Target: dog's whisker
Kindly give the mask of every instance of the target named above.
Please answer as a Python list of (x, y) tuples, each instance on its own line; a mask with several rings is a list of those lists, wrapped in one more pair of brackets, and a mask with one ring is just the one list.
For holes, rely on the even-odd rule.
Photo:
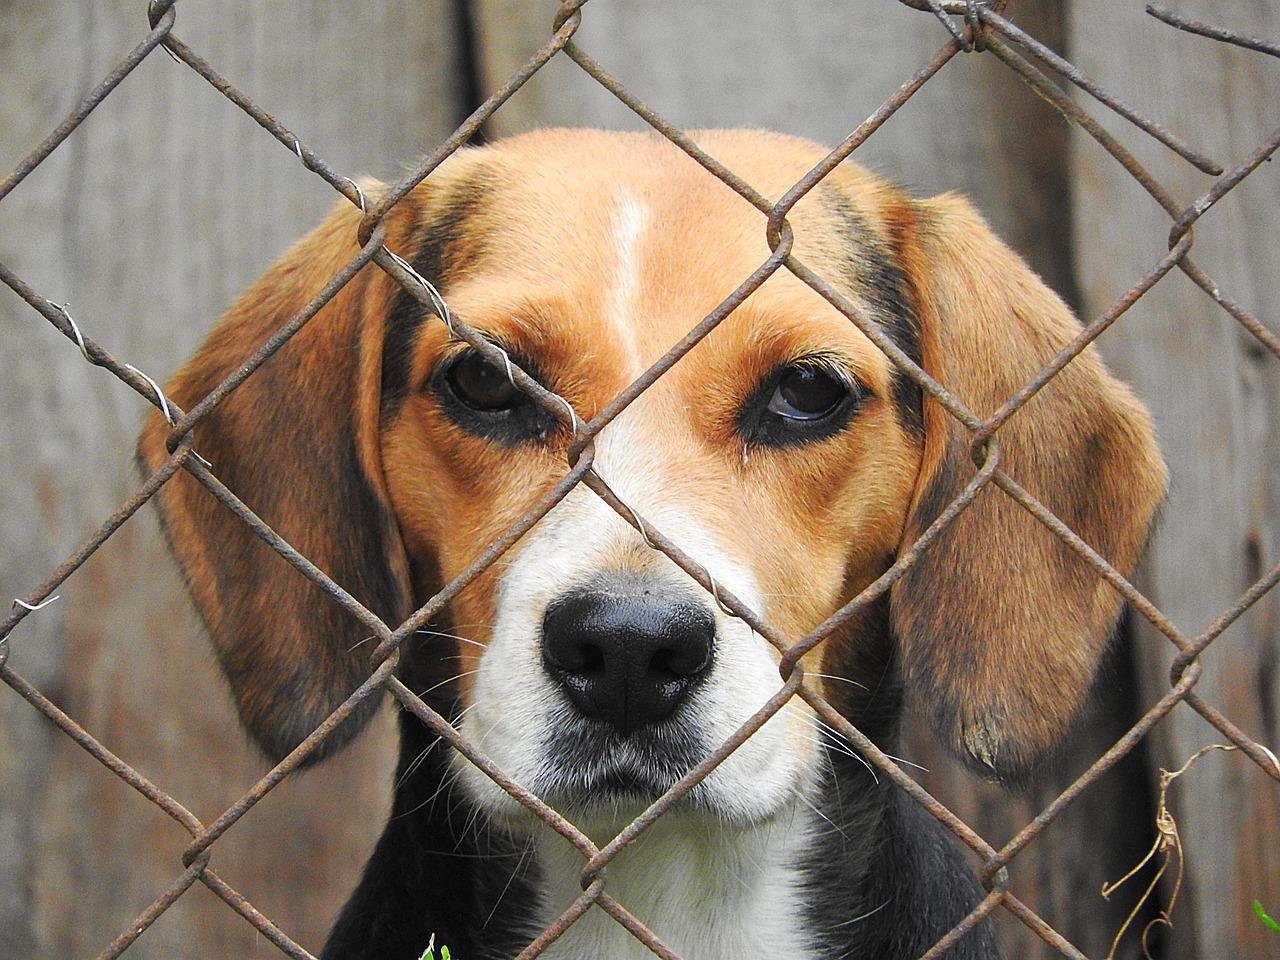
[(878, 776), (875, 770), (868, 760), (859, 753), (853, 745), (837, 730), (815, 715), (812, 720), (817, 724), (816, 728), (820, 734), (824, 734), (833, 739), (827, 741), (828, 746), (857, 760), (870, 772), (875, 782), (879, 783)]
[(484, 649), (488, 645), (459, 635), (446, 632), (423, 629), (419, 629), (415, 631), (416, 634), (441, 637), (451, 639), (470, 644)]
[(848, 837), (845, 831), (823, 812), (806, 796), (801, 792), (796, 795), (812, 812), (825, 821), (847, 842)]
[(426, 854), (437, 856), (444, 856), (458, 859), (484, 861), (491, 861), (495, 855), (490, 852), (467, 852), (456, 850), (439, 849), (422, 847), (415, 847), (415, 853)]
[(445, 776), (437, 789), (431, 796), (408, 810), (390, 817), (389, 822), (401, 819), (415, 813), (432, 802), (443, 788), (445, 784), (451, 780), (453, 776)]
[(892, 900), (887, 900), (873, 909), (853, 918), (835, 924), (835, 926), (840, 928), (847, 927), (867, 919), (885, 908)]
[[(390, 821), (400, 819), (418, 811), (430, 804), (434, 808), (434, 802), (445, 789), (458, 779), (461, 773), (461, 767), (456, 765), (450, 768), (437, 787), (430, 796), (409, 810), (391, 817)], [(427, 749), (434, 747), (442, 738), (438, 737)]]
[(473, 702), (459, 711), (451, 722), (456, 728), (460, 720), (477, 706), (477, 702)]
[(437, 737), (435, 740), (421, 751), (406, 767), (404, 771), (396, 780), (393, 785), (393, 792), (399, 790), (403, 785), (416, 771), (421, 765), (425, 759), (441, 738)]
[(831, 675), (819, 673), (809, 673), (807, 676), (843, 682), (856, 686), (864, 690), (870, 690), (866, 685), (852, 679), (835, 675)]
[(506, 883), (495, 900), (493, 906), (481, 926), (487, 927), (525, 863), (534, 846), (534, 838), (530, 837), (523, 847)]
[[(836, 737), (838, 737), (841, 743), (846, 744), (852, 747), (848, 740), (842, 733), (819, 718), (815, 715), (811, 715), (815, 721), (822, 725), (823, 731)], [(930, 772), (929, 769), (915, 762), (890, 754), (886, 752), (884, 755), (895, 762), (909, 766), (927, 773)]]
[[(810, 741), (819, 747), (857, 760), (866, 766), (866, 760), (843, 742), (834, 740), (824, 731), (817, 731), (818, 736)], [(872, 770), (873, 778), (875, 775), (874, 769)]]
[(926, 773), (930, 772), (930, 769), (912, 761), (886, 753), (885, 756), (894, 761), (914, 768)]
[(402, 775), (396, 779), (393, 790), (398, 790), (420, 766), (426, 758), (442, 740), (443, 736), (437, 736), (430, 742), (406, 768)]
[[(403, 784), (416, 770), (431, 751), (443, 740), (443, 736), (436, 736), (428, 746), (423, 749), (415, 759), (397, 779), (392, 790), (398, 790)], [(476, 705), (473, 703), (459, 711), (451, 723), (456, 728), (461, 719)]]
[(479, 669), (475, 669), (462, 672), (446, 679), (440, 681), (416, 695), (420, 698), (424, 697), (429, 693), (441, 687), (467, 676), (473, 675), (478, 673)]

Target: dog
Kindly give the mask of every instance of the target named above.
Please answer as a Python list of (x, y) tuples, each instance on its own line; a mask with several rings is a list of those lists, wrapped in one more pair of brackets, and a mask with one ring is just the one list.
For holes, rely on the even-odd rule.
[[(826, 300), (784, 268), (772, 276), (595, 438), (594, 469), (649, 529), (661, 531), (784, 637), (799, 639), (883, 574), (976, 474), (967, 431)], [(779, 691), (778, 653), (591, 491), (579, 485), (403, 648), (398, 676), (515, 779), (603, 844)], [(393, 627), (440, 590), (566, 473), (573, 432), (372, 263), (194, 431), (194, 446), (255, 513)], [(671, 143), (651, 134), (549, 129), (458, 151), (385, 218), (386, 244), (439, 289), (451, 310), (585, 419), (597, 413), (767, 260), (765, 218)], [(607, 891), (688, 960), (735, 960), (774, 952), (793, 958), (917, 958), (973, 908), (981, 892), (947, 831), (793, 699), (607, 867)], [(808, 679), (878, 747), (892, 753), (906, 712), (922, 713), (943, 743), (985, 776), (1015, 783), (1048, 755), (1079, 712), (1122, 606), (1118, 593), (1008, 496), (988, 485), (892, 587), (803, 659)], [(980, 418), (990, 416), (1081, 330), (1074, 316), (958, 195), (919, 199), (846, 161), (790, 210), (796, 253)], [(464, 960), (513, 957), (580, 894), (581, 854), (405, 712), (391, 819), (323, 951), (326, 960), (414, 960), (433, 936)], [(278, 557), (182, 471), (159, 495), (166, 534), (214, 642), (246, 729), (270, 758), (280, 759), (370, 675), (368, 630)], [(1002, 467), (1123, 573), (1135, 565), (1167, 481), (1147, 411), (1087, 348), (998, 429)], [(188, 409), (230, 373), (355, 255), (362, 214), (345, 204), (253, 284), (165, 389)], [(825, 155), (815, 143), (757, 131), (705, 131), (694, 139), (766, 196), (779, 197)], [(541, 955), (569, 960), (652, 956), (603, 910), (590, 910)], [(170, 428), (154, 415), (139, 441), (144, 469), (163, 463)], [(971, 960), (998, 955), (988, 924), (979, 924), (948, 955)], [(313, 755), (331, 755), (358, 733), (377, 707), (371, 697)]]

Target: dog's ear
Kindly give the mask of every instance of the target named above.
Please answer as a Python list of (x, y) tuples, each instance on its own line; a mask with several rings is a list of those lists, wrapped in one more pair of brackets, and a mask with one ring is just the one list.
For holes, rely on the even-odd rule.
[[(991, 484), (927, 549), (891, 592), (890, 615), (909, 693), (949, 747), (989, 777), (1014, 780), (1048, 752), (1080, 708), (1121, 608), (1121, 597), (1076, 554), (1000, 489)], [(1082, 329), (1070, 311), (990, 229), (963, 199), (945, 196), (914, 204), (891, 224), (918, 314), (924, 367), (979, 417), (988, 418)], [(1065, 367), (997, 432), (1004, 470), (1126, 576), (1137, 561), (1166, 485), (1166, 470), (1156, 447), (1149, 414), (1128, 388), (1108, 374), (1092, 346)], [(975, 475), (968, 433), (927, 394), (924, 406), (924, 454), (901, 548), (908, 548)]]
[[(375, 265), (367, 264), (307, 325), (217, 407), (194, 431), (194, 449), (211, 463), (215, 475), (288, 542), (392, 628), (409, 614), (407, 561), (395, 518), (389, 509), (380, 462), (378, 424), (384, 324), (395, 284)], [(370, 631), (268, 547), (194, 479), (181, 470), (163, 488), (158, 498), (166, 535), (212, 638), (247, 730), (271, 759), (281, 759), (372, 673)], [(359, 212), (346, 204), (290, 250), (245, 292), (164, 390), (186, 410), (195, 405), (311, 299), (358, 251)], [(153, 470), (166, 458), (167, 423), (156, 413), (146, 425), (139, 443), (140, 464)], [(356, 734), (377, 708), (371, 696), (311, 757), (333, 752)]]

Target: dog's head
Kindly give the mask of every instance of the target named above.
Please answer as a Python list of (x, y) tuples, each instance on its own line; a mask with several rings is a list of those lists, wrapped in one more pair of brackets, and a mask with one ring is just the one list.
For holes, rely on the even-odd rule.
[[(785, 636), (798, 639), (883, 573), (975, 474), (965, 431), (810, 287), (780, 270), (597, 437), (594, 468), (635, 513), (674, 542)], [(195, 446), (232, 490), (312, 561), (393, 626), (455, 576), (565, 474), (570, 432), (371, 264), (197, 429)], [(590, 491), (579, 486), (450, 604), (448, 635), (426, 645), (454, 664), (462, 730), (515, 779), (560, 805), (655, 794), (705, 757), (778, 689), (777, 654)], [(667, 142), (649, 135), (550, 130), (455, 154), (388, 218), (387, 244), (440, 289), (453, 311), (588, 419), (640, 375), (768, 257), (763, 217)], [(876, 614), (851, 623), (812, 656), (855, 663), (859, 646), (891, 638), (895, 674), (950, 748), (990, 773), (1016, 775), (1049, 749), (1079, 708), (1119, 610), (1120, 597), (1059, 540), (1002, 492), (988, 487), (895, 585)], [(887, 183), (845, 163), (790, 213), (798, 257), (830, 281), (976, 414), (988, 417), (1081, 329), (1067, 309), (958, 197), (912, 200)], [(246, 725), (268, 754), (282, 756), (369, 674), (367, 631), (272, 552), (188, 476), (176, 476), (160, 497), (169, 537), (216, 644)], [(1166, 480), (1146, 411), (1086, 349), (999, 430), (1003, 468), (1123, 572), (1134, 565)], [(344, 205), (253, 285), (167, 389), (180, 404), (193, 405), (355, 255), (359, 213)], [(757, 821), (780, 809), (810, 778), (816, 752), (808, 710), (795, 705), (767, 722), (691, 796), (729, 821)], [(703, 145), (766, 195), (779, 196), (823, 155), (814, 144), (752, 131), (700, 134)], [(471, 794), (495, 815), (514, 810), (514, 801), (460, 759)], [(167, 427), (153, 417), (140, 444), (146, 466), (164, 459)], [(366, 707), (332, 739), (339, 743), (369, 716)]]

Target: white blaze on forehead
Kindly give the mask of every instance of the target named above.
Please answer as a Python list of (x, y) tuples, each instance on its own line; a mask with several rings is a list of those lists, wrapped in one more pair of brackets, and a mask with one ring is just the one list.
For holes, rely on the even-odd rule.
[(639, 285), (641, 265), (639, 254), (640, 241), (649, 219), (649, 211), (630, 192), (623, 190), (616, 197), (611, 218), (611, 232), (615, 253), (615, 262), (608, 302), (608, 319), (617, 334), (619, 342), (626, 350), (635, 373), (642, 371), (642, 363), (634, 328), (634, 308)]

